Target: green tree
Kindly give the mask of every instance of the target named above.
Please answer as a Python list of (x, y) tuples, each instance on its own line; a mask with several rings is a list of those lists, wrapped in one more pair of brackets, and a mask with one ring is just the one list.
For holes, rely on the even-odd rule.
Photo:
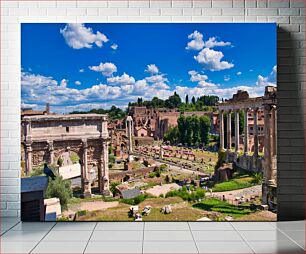
[(208, 139), (211, 126), (211, 122), (209, 118), (210, 117), (205, 116), (201, 116), (199, 120), (200, 122), (200, 131), (201, 141), (203, 144), (207, 144), (208, 143)]
[(194, 104), (196, 104), (196, 100), (194, 96), (192, 98), (192, 104), (196, 105)]
[(168, 108), (176, 108), (180, 106), (182, 102), (181, 103), (181, 99), (179, 95), (175, 92), (174, 93), (172, 96), (168, 96), (170, 97), (166, 100), (165, 101), (165, 106)]
[(200, 121), (198, 116), (194, 115), (192, 117), (192, 126), (193, 136), (192, 138), (193, 144), (197, 144), (199, 143), (201, 139), (200, 134)]
[(192, 116), (187, 116), (186, 119), (185, 123), (186, 133), (186, 142), (189, 146), (192, 143), (193, 139), (192, 140), (193, 128), (193, 120)]
[(189, 102), (188, 93), (185, 98), (185, 103), (188, 104)]
[(164, 100), (160, 99), (157, 97), (153, 97), (153, 99), (151, 101), (152, 107), (155, 108), (161, 108), (165, 106), (165, 104)]
[(166, 141), (169, 141), (171, 143), (177, 143), (179, 140), (179, 133), (177, 125), (176, 127), (170, 127), (168, 131), (165, 134), (163, 139)]
[(186, 125), (185, 123), (186, 119), (184, 115), (180, 115), (178, 118), (177, 122), (178, 124), (179, 142), (183, 143), (182, 144), (186, 143)]

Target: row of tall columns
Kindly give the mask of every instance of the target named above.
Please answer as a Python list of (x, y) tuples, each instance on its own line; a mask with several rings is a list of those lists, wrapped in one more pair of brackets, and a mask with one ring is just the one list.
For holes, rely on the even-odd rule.
[[(257, 158), (259, 149), (258, 142), (258, 108), (254, 108), (253, 110), (254, 126), (254, 154)], [(248, 153), (248, 148), (249, 150), (248, 144), (249, 140), (248, 121), (248, 113), (249, 109), (247, 108), (245, 109), (244, 110), (244, 154)], [(239, 129), (239, 110), (235, 110), (235, 152), (239, 152), (239, 140), (240, 136)], [(228, 110), (227, 113), (227, 150), (230, 151), (231, 149), (232, 140), (231, 133), (231, 116), (232, 110)], [(220, 112), (220, 149), (224, 151), (224, 112), (222, 109)]]

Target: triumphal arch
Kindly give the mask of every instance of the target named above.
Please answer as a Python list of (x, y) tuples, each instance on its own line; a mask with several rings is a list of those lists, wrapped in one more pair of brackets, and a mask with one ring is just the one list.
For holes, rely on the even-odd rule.
[(91, 196), (91, 188), (92, 182), (89, 176), (90, 169), (97, 168), (98, 174), (98, 179), (99, 191), (104, 195), (109, 195), (109, 180), (108, 157), (108, 149), (109, 137), (107, 125), (108, 125), (108, 116), (96, 114), (68, 114), (66, 115), (43, 115), (27, 116), (23, 117), (21, 122), (22, 132), (22, 136), (23, 156), (25, 163), (25, 173), (28, 174), (32, 171), (34, 167), (40, 166), (44, 163), (52, 164), (56, 164), (59, 157), (63, 152), (73, 152), (78, 155), (81, 168), (81, 180), (84, 196)]
[[(221, 103), (218, 106), (220, 114), (220, 150), (226, 150), (227, 154), (227, 161), (234, 162), (241, 168), (254, 171), (263, 172), (262, 195), (262, 203), (271, 206), (276, 205), (277, 168), (277, 108), (276, 87), (270, 86), (266, 86), (264, 95), (260, 97), (250, 98), (246, 91), (238, 91), (232, 98)], [(239, 134), (239, 111), (244, 111), (244, 118), (243, 135)], [(232, 142), (231, 117), (234, 113), (234, 123), (235, 128), (234, 137), (234, 142)], [(263, 137), (263, 154), (259, 154), (259, 136)], [(249, 148), (249, 138), (253, 139), (253, 150)], [(224, 127), (226, 125), (226, 138), (227, 148), (224, 147), (225, 139)], [(262, 122), (262, 131), (259, 126), (259, 118)], [(224, 113), (227, 117), (226, 123), (224, 123)], [(242, 142), (243, 149), (239, 146)], [(262, 135), (258, 135), (261, 130)]]

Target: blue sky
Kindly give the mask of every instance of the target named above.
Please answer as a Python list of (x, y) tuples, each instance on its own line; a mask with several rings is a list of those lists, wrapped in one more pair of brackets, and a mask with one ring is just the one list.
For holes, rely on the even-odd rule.
[(252, 96), (262, 96), (265, 85), (276, 85), (276, 24), (160, 24), (117, 24), (22, 24), (22, 42), (21, 46), (22, 62), (21, 82), (22, 88), (22, 107), (43, 108), (46, 102), (50, 103), (53, 111), (60, 113), (66, 113), (75, 110), (87, 110), (93, 108), (108, 108), (113, 105), (126, 108), (128, 101), (134, 101), (139, 97), (150, 100), (154, 95), (164, 99), (176, 91), (184, 98), (187, 93), (191, 96), (199, 97), (204, 94), (212, 94), (217, 95), (221, 98), (228, 98), (239, 89), (248, 90)]

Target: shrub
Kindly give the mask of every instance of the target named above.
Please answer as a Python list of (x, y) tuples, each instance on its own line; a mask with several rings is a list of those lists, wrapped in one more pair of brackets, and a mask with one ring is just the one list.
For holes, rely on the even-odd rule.
[(110, 163), (114, 164), (116, 159), (116, 158), (113, 154), (109, 154), (109, 163)]
[(88, 211), (86, 210), (79, 210), (81, 211), (77, 211), (76, 215), (79, 216), (85, 216), (86, 215)]
[(80, 158), (79, 157), (76, 153), (71, 153), (70, 156), (70, 160), (71, 160), (73, 164), (79, 163)]
[(114, 196), (117, 190), (116, 187), (121, 183), (119, 182), (111, 182), (110, 185), (110, 190), (113, 194)]
[(57, 161), (57, 165), (61, 167), (62, 166), (64, 161), (63, 160), (60, 156)]
[(161, 164), (163, 165), (160, 165), (159, 169), (162, 171), (166, 170), (167, 169), (167, 165), (165, 164)]
[(257, 184), (261, 184), (263, 180), (263, 175), (260, 173), (255, 173), (253, 176), (253, 178), (252, 183)]
[(189, 192), (185, 186), (183, 186), (182, 189), (170, 191), (171, 192), (166, 193), (165, 197), (172, 197), (176, 196), (180, 197), (184, 200), (191, 202), (194, 202), (205, 197), (205, 190), (198, 188), (194, 191)]
[(134, 198), (128, 199), (122, 199), (121, 202), (124, 203), (131, 205), (136, 205), (144, 201), (148, 196), (147, 194), (142, 194)]
[(55, 179), (56, 180), (49, 180), (48, 186), (47, 189), (45, 196), (45, 198), (53, 198), (55, 197), (60, 199), (60, 203), (62, 207), (63, 210), (67, 209), (67, 205), (70, 198), (72, 198), (71, 181), (69, 180), (63, 180), (63, 178), (61, 176), (57, 175)]

